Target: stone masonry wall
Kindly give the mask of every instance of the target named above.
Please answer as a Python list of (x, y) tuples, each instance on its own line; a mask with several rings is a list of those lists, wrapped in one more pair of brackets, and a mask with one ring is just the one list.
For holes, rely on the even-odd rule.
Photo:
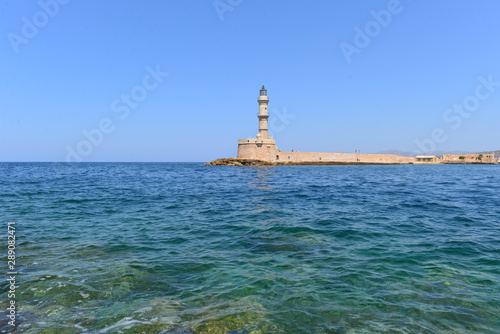
[[(445, 161), (458, 162), (462, 161), (465, 162), (475, 162), (492, 163), (496, 162), (495, 159), (494, 154), (483, 154), (481, 158), (481, 160), (479, 160), (479, 154), (473, 154), (455, 155), (447, 154), (443, 156), (443, 160)], [(465, 159), (460, 159), (460, 157), (462, 157)]]
[(308, 152), (291, 152), (279, 151), (273, 140), (243, 139), (239, 141), (237, 158), (246, 159), (262, 160), (272, 162), (288, 162), (292, 163), (313, 162), (356, 162), (379, 163), (416, 163), (416, 159), (412, 157), (406, 157), (393, 155), (371, 154), (343, 153)]
[(244, 159), (253, 159), (267, 161), (271, 162), (276, 160), (278, 154), (278, 150), (273, 140), (265, 140), (263, 141), (259, 140), (252, 139), (248, 140), (240, 140), (238, 145), (238, 149), (237, 158)]
[(381, 163), (407, 163), (411, 162), (415, 163), (416, 159), (412, 157), (408, 157), (392, 155), (374, 154), (341, 153), (308, 152), (289, 152), (281, 151), (277, 153), (279, 157), (276, 161), (289, 162), (316, 162), (320, 161), (327, 162), (331, 161), (340, 162), (358, 162)]

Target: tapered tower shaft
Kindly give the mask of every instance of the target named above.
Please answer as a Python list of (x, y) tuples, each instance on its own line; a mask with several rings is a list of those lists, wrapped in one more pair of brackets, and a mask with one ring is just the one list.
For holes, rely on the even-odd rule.
[(259, 132), (257, 136), (257, 138), (262, 139), (267, 139), (269, 138), (268, 127), (268, 120), (269, 116), (268, 111), (268, 106), (269, 100), (267, 96), (267, 91), (263, 85), (260, 91), (260, 95), (258, 99), (259, 107), (259, 112), (258, 116), (259, 120)]

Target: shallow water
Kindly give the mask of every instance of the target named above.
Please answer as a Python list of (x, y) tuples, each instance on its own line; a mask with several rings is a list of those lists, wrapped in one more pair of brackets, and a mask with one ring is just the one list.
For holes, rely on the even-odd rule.
[[(29, 333), (440, 333), (498, 333), (500, 329), (500, 166), (323, 166), (257, 167), (203, 166), (199, 164), (151, 163), (1, 163), (0, 168), (0, 212), (6, 233), (8, 220), (16, 222), (18, 286), (16, 294), (18, 332)], [(2, 308), (7, 308), (7, 281), (0, 283)], [(0, 319), (0, 331), (11, 331), (4, 312)], [(5, 258), (1, 267), (7, 271)]]

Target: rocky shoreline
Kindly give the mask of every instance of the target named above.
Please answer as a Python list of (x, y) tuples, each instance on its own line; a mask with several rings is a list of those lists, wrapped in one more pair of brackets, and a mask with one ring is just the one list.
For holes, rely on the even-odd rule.
[(213, 165), (238, 166), (269, 166), (274, 164), (266, 161), (249, 159), (227, 158), (223, 158), (221, 159), (217, 159), (213, 161), (205, 163), (204, 165)]

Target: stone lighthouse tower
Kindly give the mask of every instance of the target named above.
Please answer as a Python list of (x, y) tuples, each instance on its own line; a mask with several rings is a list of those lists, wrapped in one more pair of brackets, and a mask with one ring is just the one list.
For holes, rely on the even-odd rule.
[(259, 132), (257, 135), (257, 139), (267, 139), (269, 138), (268, 133), (268, 120), (269, 116), (268, 111), (268, 106), (269, 100), (267, 96), (267, 91), (263, 85), (260, 91), (260, 95), (257, 101), (258, 101), (259, 105), (259, 112), (258, 116), (259, 120)]
[(268, 120), (269, 116), (268, 111), (268, 106), (269, 100), (267, 95), (267, 91), (263, 85), (258, 98), (259, 108), (258, 118), (259, 120), (259, 131), (256, 138), (244, 139), (240, 139), (238, 142), (238, 152), (237, 157), (241, 159), (252, 159), (268, 161), (274, 161), (279, 160), (279, 152), (276, 146), (275, 141), (269, 134), (268, 129)]

